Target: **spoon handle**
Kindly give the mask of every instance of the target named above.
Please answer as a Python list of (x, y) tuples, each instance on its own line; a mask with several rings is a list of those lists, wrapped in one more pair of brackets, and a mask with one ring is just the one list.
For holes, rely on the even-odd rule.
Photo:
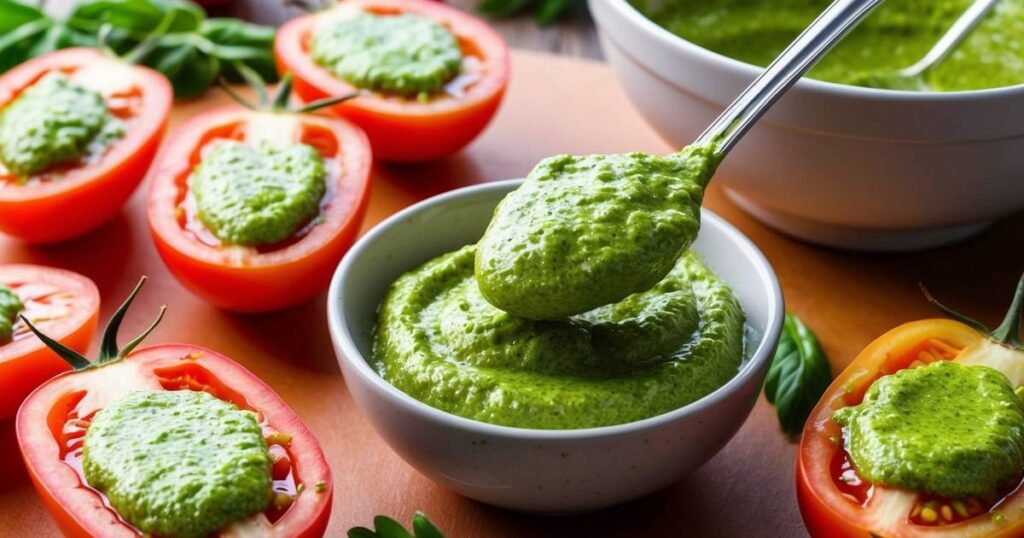
[(696, 144), (711, 146), (720, 155), (724, 156), (768, 109), (805, 73), (848, 32), (878, 5), (883, 0), (836, 0), (785, 49), (736, 99), (697, 139)]
[(945, 59), (948, 55), (985, 17), (990, 10), (997, 4), (1000, 0), (977, 0), (960, 16), (942, 37), (928, 52), (921, 60), (899, 72), (901, 76), (912, 77), (921, 75), (931, 67)]

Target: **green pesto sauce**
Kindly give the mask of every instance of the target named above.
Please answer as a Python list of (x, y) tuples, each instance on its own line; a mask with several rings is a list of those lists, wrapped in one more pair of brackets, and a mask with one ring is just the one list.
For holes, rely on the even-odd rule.
[(712, 392), (737, 374), (743, 355), (744, 313), (731, 291), (694, 253), (683, 254), (665, 278), (649, 290), (564, 321), (536, 321), (518, 317), (493, 307), (479, 292), (473, 269), (476, 246), (468, 246), (438, 258), (400, 277), (392, 286), (380, 307), (373, 363), (383, 378), (404, 392), (429, 405), (460, 416), (496, 424), (527, 428), (568, 429), (613, 425), (647, 418), (681, 407)]
[[(974, 0), (887, 0), (830, 52), (810, 72), (808, 76), (837, 83), (911, 90), (955, 91), (994, 88), (1024, 83), (1024, 0), (1002, 0), (972, 34), (966, 38), (950, 56), (927, 73), (923, 85), (917, 86), (891, 76), (892, 72), (912, 65), (924, 55)], [(830, 4), (829, 0), (630, 0), (635, 7), (662, 27), (704, 48), (758, 66), (768, 65), (784, 48)]]
[(165, 392), (134, 392), (115, 401), (97, 414), (85, 436), (83, 466), (87, 483), (107, 495), (112, 506), (122, 518), (143, 532), (166, 538), (207, 536), (230, 523), (246, 518), (265, 509), (271, 497), (271, 459), (260, 427), (253, 414), (203, 392), (182, 390)]
[(0, 345), (11, 340), (13, 330), (13, 326), (19, 313), (23, 310), (24, 306), (18, 295), (2, 284), (0, 284)]
[(326, 170), (322, 157), (313, 147), (299, 143), (279, 148), (249, 145), (233, 141), (222, 141), (206, 154), (191, 176), (190, 188), (196, 202), (198, 219), (219, 239), (225, 243), (250, 246), (273, 244), (289, 238), (318, 215), (321, 202), (326, 192)]
[(414, 14), (382, 15), (360, 12), (350, 17), (332, 21), (316, 31), (311, 42), (311, 56), (317, 63), (357, 87), (408, 96), (428, 95), (440, 90), (460, 72), (462, 60), (462, 52), (457, 38), (440, 23)]
[(1024, 407), (1002, 372), (983, 366), (962, 365), (945, 361), (939, 361), (928, 366), (903, 370), (879, 379), (869, 388), (862, 404), (841, 409), (834, 414), (834, 420), (842, 426), (847, 449), (858, 472), (869, 481), (952, 498), (991, 496), (1001, 487), (1018, 478), (1024, 468)]
[(617, 155), (558, 156), (545, 159), (530, 173), (523, 184), (500, 203), (478, 247), (475, 270), (481, 292), (494, 306), (523, 317), (534, 319), (560, 319), (624, 299), (628, 295), (646, 290), (664, 278), (698, 234), (702, 194), (720, 159), (706, 148), (690, 147), (678, 154), (663, 157), (637, 153)]
[(124, 134), (123, 123), (110, 114), (102, 95), (72, 81), (64, 74), (51, 72), (32, 85), (0, 111), (0, 161), (6, 169), (19, 176), (28, 176), (42, 172), (56, 165), (74, 161), (88, 154), (93, 147), (101, 147)]

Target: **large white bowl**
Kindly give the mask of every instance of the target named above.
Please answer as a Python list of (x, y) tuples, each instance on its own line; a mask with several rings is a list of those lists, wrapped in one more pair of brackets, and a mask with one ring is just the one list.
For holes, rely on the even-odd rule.
[(497, 426), (452, 415), (417, 401), (383, 380), (367, 362), (370, 357), (377, 309), (389, 285), (402, 274), (439, 255), (479, 240), (498, 202), (520, 182), (506, 181), (459, 189), (416, 204), (378, 225), (353, 247), (338, 267), (328, 295), (328, 323), (341, 368), (355, 401), (385, 441), (412, 466), (430, 478), (470, 498), (512, 509), (541, 513), (567, 513), (594, 510), (637, 498), (669, 485), (707, 461), (735, 434), (755, 403), (780, 332), (784, 310), (780, 288), (772, 268), (756, 247), (732, 226), (705, 210), (695, 249), (732, 288), (740, 300), (758, 340), (751, 357), (731, 381), (699, 401), (660, 416), (618, 426), (572, 430), (538, 430)]
[[(934, 93), (874, 90), (805, 79), (798, 82), (736, 148), (725, 161), (715, 181), (725, 186), (728, 195), (755, 217), (780, 230), (814, 242), (841, 247), (874, 250), (897, 250), (922, 248), (958, 240), (984, 229), (992, 220), (1024, 208), (1024, 86), (970, 92)], [(751, 81), (762, 69), (711, 52), (670, 33), (642, 15), (625, 0), (589, 0), (605, 51), (634, 106), (667, 141), (680, 148), (691, 142)]]

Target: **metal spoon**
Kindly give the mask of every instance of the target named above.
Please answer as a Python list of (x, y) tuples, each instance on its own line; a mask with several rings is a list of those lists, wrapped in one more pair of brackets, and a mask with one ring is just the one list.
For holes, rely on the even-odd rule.
[(917, 62), (912, 65), (894, 72), (879, 73), (866, 75), (852, 82), (856, 85), (887, 89), (928, 90), (931, 89), (924, 77), (925, 73), (937, 64), (944, 60), (972, 31), (1000, 0), (976, 0), (954, 23), (926, 54)]
[(836, 0), (785, 49), (722, 113), (698, 138), (694, 144), (712, 147), (720, 155), (726, 154), (753, 125), (783, 94), (842, 38), (877, 6), (883, 0)]
[[(557, 165), (550, 163), (540, 165), (541, 174), (553, 174), (563, 181), (530, 180), (532, 175), (500, 203), (486, 232), (477, 245), (474, 271), (479, 290), (492, 305), (518, 316), (538, 320), (561, 319), (620, 301), (630, 294), (649, 289), (665, 277), (696, 236), (695, 216), (699, 213), (700, 192), (725, 154), (787, 89), (882, 0), (835, 0), (723, 113), (691, 147), (660, 165), (672, 168), (673, 178), (637, 164), (638, 156), (563, 156)], [(653, 174), (664, 190), (679, 189), (665, 200), (646, 194), (631, 197), (627, 192), (609, 198), (609, 182), (639, 174)], [(642, 233), (614, 233), (611, 228), (626, 226), (632, 218)], [(550, 237), (551, 230), (564, 231), (573, 237)], [(573, 240), (597, 236), (599, 240)]]

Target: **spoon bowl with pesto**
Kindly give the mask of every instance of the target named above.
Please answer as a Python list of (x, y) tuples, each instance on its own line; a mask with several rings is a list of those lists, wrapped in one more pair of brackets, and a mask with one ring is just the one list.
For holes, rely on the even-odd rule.
[[(725, 221), (703, 210), (699, 232), (679, 270), (700, 284), (692, 287), (667, 279), (658, 285), (658, 297), (633, 296), (630, 300), (574, 318), (574, 325), (524, 329), (524, 321), (511, 324), (492, 312), (493, 325), (484, 328), (479, 313), (487, 305), (457, 293), (473, 265), (464, 248), (480, 240), (499, 202), (522, 183), (506, 181), (465, 188), (434, 197), (398, 213), (371, 230), (350, 251), (337, 270), (328, 295), (328, 324), (346, 383), (360, 409), (391, 448), (425, 476), (468, 497), (507, 508), (538, 513), (561, 514), (595, 510), (634, 499), (670, 485), (708, 460), (735, 434), (755, 403), (781, 328), (783, 306), (780, 287), (769, 264), (753, 244)], [(605, 369), (605, 387), (616, 405), (603, 407), (589, 392), (594, 382), (573, 369), (573, 359), (588, 360), (578, 347), (576, 327), (600, 328), (602, 349), (614, 351), (635, 327), (623, 322), (614, 331), (603, 321), (643, 304), (662, 327), (678, 326), (687, 331), (692, 294), (704, 298), (703, 306), (737, 301), (741, 315), (738, 332), (723, 337), (739, 346), (738, 356), (710, 365), (715, 354), (693, 354), (690, 366), (665, 366), (657, 361), (633, 363), (639, 383), (633, 384), (614, 368)], [(422, 344), (454, 351), (452, 355), (414, 355), (424, 363), (403, 362), (404, 372), (439, 376), (418, 389), (381, 367), (375, 347), (379, 346), (378, 309), (405, 275), (426, 275), (416, 268), (432, 267), (434, 272), (415, 289), (408, 287), (411, 304), (427, 304), (419, 319), (439, 332)], [(564, 350), (539, 369), (486, 352), (454, 355), (482, 341), (467, 334), (468, 318), (485, 339), (533, 335), (529, 347), (504, 346), (527, 351)], [(459, 389), (459, 377), (475, 375), (480, 388), (500, 376), (503, 386), (484, 402)], [(648, 391), (678, 387), (683, 404), (643, 407), (644, 382)], [(721, 381), (704, 386), (700, 381), (678, 385), (668, 370), (675, 368), (696, 370)], [(719, 282), (732, 294), (713, 297), (708, 292)], [(728, 345), (709, 334), (698, 346)], [(660, 346), (659, 338), (649, 338), (645, 345)], [(583, 362), (591, 369), (609, 366)], [(655, 334), (670, 339), (671, 330)], [(629, 346), (639, 356), (647, 350)], [(536, 412), (521, 413), (524, 406)]]
[[(724, 157), (783, 94), (879, 4), (882, 0), (835, 0), (737, 97), (694, 141), (675, 154), (664, 157), (634, 153), (613, 155), (559, 156), (544, 160), (528, 175), (523, 184), (500, 203), (491, 222), (475, 250), (475, 283), (486, 302), (509, 314), (532, 320), (562, 321), (577, 316), (648, 290), (669, 276), (696, 235), (704, 191)], [(636, 318), (635, 322), (643, 326), (647, 321)]]

